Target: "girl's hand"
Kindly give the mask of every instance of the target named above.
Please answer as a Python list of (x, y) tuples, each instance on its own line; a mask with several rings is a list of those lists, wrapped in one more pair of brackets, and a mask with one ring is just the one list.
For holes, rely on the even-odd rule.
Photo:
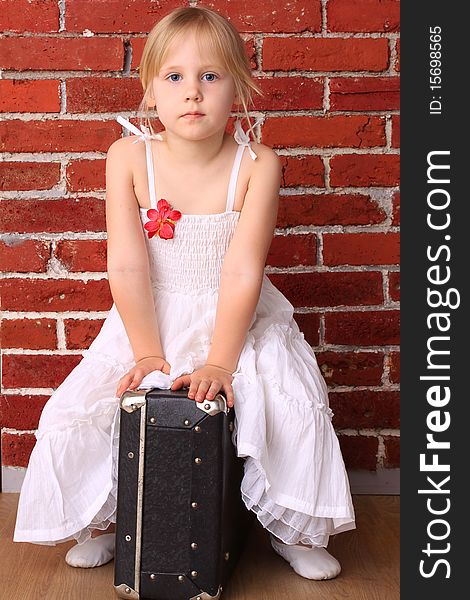
[(119, 381), (116, 393), (116, 397), (120, 397), (127, 390), (134, 390), (139, 386), (143, 378), (154, 370), (159, 370), (166, 374), (170, 373), (171, 365), (162, 357), (147, 357), (138, 361), (135, 366), (126, 373)]
[(188, 398), (197, 400), (195, 402), (202, 402), (206, 399), (213, 400), (217, 393), (222, 389), (225, 393), (228, 407), (234, 407), (234, 395), (232, 385), (233, 377), (229, 371), (220, 367), (207, 364), (205, 366), (194, 371), (190, 374), (182, 375), (174, 380), (170, 389), (175, 390), (189, 386)]

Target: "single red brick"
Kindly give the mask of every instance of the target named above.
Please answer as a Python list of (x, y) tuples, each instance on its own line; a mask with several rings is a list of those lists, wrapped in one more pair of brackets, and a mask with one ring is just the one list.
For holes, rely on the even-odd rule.
[(316, 234), (300, 234), (298, 235), (291, 235), (283, 236), (279, 235), (274, 237), (267, 257), (267, 264), (276, 267), (281, 267), (307, 265), (317, 265), (316, 248)]
[(143, 96), (142, 86), (138, 78), (94, 77), (85, 78), (79, 77), (77, 78), (71, 78), (66, 80), (67, 90), (67, 111), (75, 113), (112, 112), (134, 110), (139, 104)]
[(2, 322), (2, 345), (3, 349), (10, 348), (37, 349), (57, 349), (57, 343), (56, 320), (47, 318), (23, 318), (21, 319), (4, 319)]
[(363, 469), (375, 471), (377, 467), (378, 441), (378, 437), (368, 436), (362, 436), (340, 435), (338, 437), (342, 453), (346, 468), (351, 469)]
[(400, 105), (400, 77), (345, 77), (344, 78), (330, 79), (330, 110), (366, 111), (369, 110), (388, 110), (399, 109)]
[(282, 167), (282, 187), (289, 187), (306, 186), (325, 187), (324, 174), (324, 165), (320, 156), (312, 155), (299, 155), (297, 156), (280, 156)]
[(18, 71), (39, 70), (52, 71), (56, 70), (83, 71), (87, 70), (100, 71), (116, 71), (122, 69), (124, 58), (123, 44), (120, 39), (108, 37), (49, 37), (42, 36), (38, 37), (6, 37), (0, 40), (0, 68)]
[(2, 394), (0, 397), (0, 421), (3, 427), (12, 429), (23, 430), (28, 430), (37, 429), (40, 416), (44, 406), (50, 396), (42, 395), (32, 395)]
[(15, 0), (14, 2), (8, 1), (1, 3), (0, 20), (0, 30), (4, 32), (23, 32), (46, 33), (59, 31), (59, 5), (57, 0)]
[(52, 355), (4, 354), (3, 359), (3, 384), (4, 388), (57, 388), (74, 368), (78, 365), (82, 357), (78, 355)]
[(317, 313), (295, 313), (294, 317), (300, 329), (304, 334), (305, 340), (312, 346), (318, 346), (319, 342), (320, 322), (320, 315)]
[(263, 98), (257, 95), (254, 96), (254, 110), (322, 110), (323, 106), (323, 96), (324, 84), (321, 79), (308, 78), (300, 76), (294, 77), (255, 78), (256, 83), (260, 86), (264, 94)]
[(384, 442), (385, 451), (384, 466), (387, 468), (400, 468), (400, 438), (396, 436), (384, 436), (383, 440)]
[(18, 119), (0, 122), (0, 150), (4, 152), (83, 152), (87, 151), (100, 152), (106, 152), (113, 141), (120, 137), (121, 127), (116, 121), (110, 120), (80, 120), (76, 121), (72, 120), (52, 119), (41, 121), (22, 121)]
[(383, 369), (384, 355), (380, 353), (366, 352), (334, 352), (330, 351), (326, 352), (317, 353), (316, 358), (323, 376), (328, 385), (379, 385), (382, 379)]
[(330, 163), (330, 182), (333, 187), (342, 186), (353, 187), (351, 186), (367, 187), (376, 186), (380, 187), (395, 186), (399, 184), (400, 168), (400, 156), (396, 154), (381, 155), (349, 154), (331, 156)]
[(142, 55), (146, 40), (147, 40), (147, 36), (142, 38), (138, 37), (132, 37), (130, 41), (130, 46), (132, 51), (131, 66), (131, 72), (136, 72), (140, 66)]
[(325, 316), (325, 343), (329, 344), (361, 346), (378, 346), (399, 344), (400, 340), (400, 334), (399, 325), (400, 315), (399, 311), (393, 310), (383, 310), (385, 311), (337, 312), (327, 313)]
[(53, 311), (62, 312), (74, 310), (88, 311), (109, 310), (112, 304), (112, 298), (107, 279), (82, 281), (78, 280), (56, 279), (23, 279), (13, 278), (11, 279), (3, 279), (1, 283), (4, 310), (24, 311)]
[(97, 159), (83, 159), (81, 160), (73, 160), (67, 165), (66, 174), (66, 181), (69, 190), (74, 192), (81, 191), (104, 190), (106, 186), (105, 177), (105, 160)]
[[(359, 148), (380, 146), (384, 146), (386, 141), (385, 134), (385, 119), (381, 116), (372, 117), (363, 115), (338, 115), (325, 117), (303, 116), (269, 117), (263, 125), (262, 138), (263, 143), (275, 148), (296, 147), (355, 147)], [(332, 159), (342, 158), (344, 156), (332, 157)], [(361, 155), (351, 155), (356, 157)], [(375, 154), (372, 158), (376, 158)]]
[(391, 352), (390, 355), (390, 364), (389, 379), (391, 383), (400, 383), (400, 352)]
[(395, 65), (394, 67), (395, 71), (400, 72), (400, 39), (397, 39), (396, 44), (396, 56), (397, 54)]
[(69, 198), (64, 200), (58, 199), (51, 200), (43, 199), (21, 200), (3, 200), (0, 204), (0, 221), (2, 225), (3, 232), (22, 233), (62, 232), (69, 231), (77, 233), (92, 231), (101, 232), (106, 230), (105, 213), (105, 201), (95, 198)]
[(400, 301), (400, 272), (391, 272), (388, 274), (389, 280), (389, 286), (390, 296), (393, 301)]
[(0, 271), (7, 271), (20, 273), (37, 272), (46, 272), (47, 268), (47, 262), (50, 256), (50, 242), (42, 242), (38, 240), (27, 240), (11, 237), (5, 237), (0, 243)]
[(43, 162), (5, 161), (0, 164), (0, 190), (4, 191), (9, 190), (21, 191), (40, 190), (50, 189), (58, 183), (60, 178), (60, 163)]
[(362, 0), (358, 3), (357, 0), (329, 0), (327, 7), (327, 32), (385, 32), (398, 31), (400, 24), (400, 4), (399, 0)]
[(60, 82), (57, 80), (31, 80), (5, 79), (0, 81), (0, 112), (41, 112), (56, 113), (60, 111)]
[(334, 414), (334, 424), (337, 429), (350, 429), (373, 428), (377, 429), (392, 428), (399, 428), (400, 420), (400, 412), (399, 393), (392, 391), (383, 391), (362, 390), (358, 391), (338, 392), (330, 392), (329, 395), (330, 406)]
[(382, 223), (386, 218), (386, 213), (377, 203), (368, 196), (360, 194), (320, 194), (316, 195), (309, 194), (297, 196), (282, 196), (280, 199), (278, 215), (278, 227), (291, 227), (299, 225), (362, 225)]
[(262, 3), (254, 3), (249, 0), (239, 0), (235, 3), (224, 0), (207, 0), (204, 5), (224, 14), (239, 32), (258, 32), (262, 33), (271, 32), (277, 33), (304, 32), (321, 32), (321, 0), (310, 0), (306, 2), (299, 0), (292, 0), (288, 3), (278, 0), (266, 0)]
[(400, 116), (398, 115), (393, 115), (392, 118), (392, 138), (391, 142), (392, 147), (397, 148), (401, 147), (400, 146)]
[(400, 192), (398, 191), (394, 193), (392, 203), (393, 201), (392, 226), (396, 226), (400, 225)]
[(336, 233), (331, 234), (327, 233), (323, 234), (323, 261), (325, 265), (381, 265), (398, 264), (400, 255), (400, 243), (399, 234), (395, 233), (353, 233), (352, 234)]
[(107, 272), (107, 245), (106, 240), (64, 240), (58, 242), (56, 247), (55, 254), (56, 258), (60, 261), (69, 272)]
[(268, 276), (274, 285), (279, 288), (294, 306), (311, 307), (327, 306), (332, 307), (343, 305), (360, 305), (379, 304), (383, 302), (382, 281), (380, 273), (374, 272), (315, 272), (311, 273), (273, 273)]
[(379, 72), (388, 69), (389, 57), (388, 40), (381, 38), (349, 38), (275, 37), (271, 38), (266, 37), (263, 42), (262, 57), (264, 70), (291, 71), (368, 71)]
[(89, 348), (101, 329), (104, 322), (104, 319), (64, 319), (64, 326), (66, 343), (66, 347), (69, 349), (83, 350)]
[(16, 434), (5, 432), (2, 433), (2, 466), (27, 467), (28, 465), (30, 456), (36, 442), (35, 435), (30, 433)]

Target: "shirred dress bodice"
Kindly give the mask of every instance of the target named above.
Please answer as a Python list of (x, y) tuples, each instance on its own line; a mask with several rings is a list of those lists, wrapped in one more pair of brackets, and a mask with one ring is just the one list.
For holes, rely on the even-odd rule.
[[(227, 212), (202, 215), (183, 214), (175, 225), (174, 237), (170, 239), (164, 239), (154, 235), (150, 240), (146, 237), (150, 266), (151, 278), (153, 287), (193, 295), (202, 293), (209, 290), (214, 291), (219, 288), (221, 271), (225, 254), (230, 244), (240, 214), (237, 210)], [(143, 225), (147, 219), (146, 213), (147, 209), (140, 210)]]

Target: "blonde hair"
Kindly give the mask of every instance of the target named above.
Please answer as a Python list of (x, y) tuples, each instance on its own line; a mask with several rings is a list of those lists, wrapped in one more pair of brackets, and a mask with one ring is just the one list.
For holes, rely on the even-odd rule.
[(213, 10), (206, 7), (181, 7), (174, 10), (161, 19), (152, 29), (147, 38), (138, 70), (141, 83), (144, 91), (144, 95), (138, 109), (140, 123), (144, 123), (150, 129), (151, 135), (156, 135), (153, 128), (149, 116), (149, 98), (151, 90), (151, 83), (158, 74), (166, 58), (171, 43), (181, 34), (191, 31), (195, 32), (198, 45), (201, 52), (204, 48), (209, 50), (211, 56), (218, 57), (223, 68), (231, 74), (234, 80), (235, 90), (238, 99), (237, 106), (242, 108), (250, 128), (252, 127), (248, 113), (249, 107), (253, 105), (252, 92), (264, 96), (261, 89), (252, 78), (250, 63), (245, 51), (244, 43), (235, 27), (225, 18)]

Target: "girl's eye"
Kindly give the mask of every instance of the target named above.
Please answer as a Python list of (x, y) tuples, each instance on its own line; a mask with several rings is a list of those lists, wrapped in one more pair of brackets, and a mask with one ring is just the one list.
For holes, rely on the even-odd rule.
[(214, 73), (207, 73), (204, 75), (208, 75), (210, 76), (215, 78), (213, 79), (208, 80), (210, 81), (214, 81), (216, 80), (214, 79), (219, 77)]

